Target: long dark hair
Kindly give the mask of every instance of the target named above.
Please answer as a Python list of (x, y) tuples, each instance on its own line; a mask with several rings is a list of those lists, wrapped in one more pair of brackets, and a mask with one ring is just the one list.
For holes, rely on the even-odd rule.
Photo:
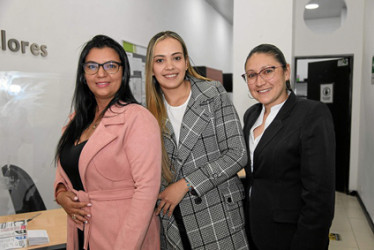
[[(261, 44), (252, 49), (246, 59), (244, 67), (246, 64), (249, 58), (251, 58), (252, 55), (256, 53), (260, 53), (272, 55), (282, 66), (283, 70), (286, 70), (287, 68), (287, 62), (284, 56), (284, 55), (280, 49), (274, 45), (270, 44)], [(286, 86), (287, 90), (292, 90), (291, 87), (290, 81), (288, 79), (286, 82)]]
[(101, 117), (113, 104), (124, 106), (130, 103), (137, 103), (137, 102), (133, 95), (129, 86), (130, 68), (126, 53), (121, 45), (110, 37), (103, 35), (97, 35), (86, 43), (79, 57), (75, 89), (72, 101), (72, 109), (76, 113), (66, 128), (58, 143), (55, 156), (55, 160), (57, 160), (63, 147), (68, 143), (73, 143), (78, 140), (85, 129), (91, 124), (94, 119), (97, 105), (95, 97), (87, 85), (84, 74), (83, 65), (89, 52), (93, 48), (104, 48), (106, 47), (111, 48), (116, 51), (119, 56), (121, 63), (122, 68), (123, 66), (121, 84), (119, 89), (113, 98), (103, 111), (102, 110)]

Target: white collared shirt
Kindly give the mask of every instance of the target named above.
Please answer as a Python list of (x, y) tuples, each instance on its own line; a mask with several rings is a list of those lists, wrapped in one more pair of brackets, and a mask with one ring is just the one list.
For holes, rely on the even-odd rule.
[(254, 129), (261, 125), (262, 126), (265, 109), (264, 105), (262, 105), (262, 109), (260, 114), (256, 121), (250, 130), (249, 139), (250, 158), (251, 162), (251, 172), (253, 172), (253, 167), (254, 159), (253, 155), (256, 148), (263, 134), (267, 128), (272, 122), (286, 101), (287, 99), (285, 101), (272, 107), (271, 108), (270, 113), (267, 117), (265, 121), (265, 125), (264, 129), (261, 134), (256, 137), (258, 138), (254, 138), (254, 132), (253, 134)]

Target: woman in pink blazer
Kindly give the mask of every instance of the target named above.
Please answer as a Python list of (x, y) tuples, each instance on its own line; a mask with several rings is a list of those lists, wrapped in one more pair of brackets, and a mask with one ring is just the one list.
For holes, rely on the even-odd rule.
[(67, 249), (160, 249), (159, 221), (153, 212), (160, 187), (161, 171), (161, 153), (160, 130), (154, 117), (143, 107), (137, 103), (131, 92), (129, 85), (130, 68), (126, 54), (120, 44), (107, 36), (97, 35), (86, 44), (80, 56), (77, 74), (76, 86), (72, 105), (75, 111), (66, 127), (58, 144), (56, 153), (57, 167), (55, 183), (55, 194), (56, 202), (62, 206), (68, 215)]

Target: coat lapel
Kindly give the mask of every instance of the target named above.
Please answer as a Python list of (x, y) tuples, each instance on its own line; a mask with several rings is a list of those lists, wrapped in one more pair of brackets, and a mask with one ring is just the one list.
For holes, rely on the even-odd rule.
[[(251, 112), (250, 113), (248, 117), (244, 117), (244, 129), (243, 127), (244, 136), (246, 143), (247, 152), (249, 152), (249, 140), (250, 130), (260, 114), (262, 109), (262, 105), (260, 104), (255, 104), (257, 105), (252, 108), (255, 109)], [(249, 156), (247, 166), (251, 166), (251, 160)], [(247, 174), (252, 171), (247, 170)]]
[(167, 131), (163, 132), (163, 136), (167, 138), (168, 140), (172, 141), (175, 146), (175, 139), (176, 141), (174, 130), (171, 123), (169, 119), (167, 117), (166, 122), (166, 130)]
[[(178, 159), (180, 164), (178, 164), (180, 168), (186, 160), (190, 154), (194, 146), (200, 137), (200, 135), (204, 130), (210, 121), (210, 117), (212, 116), (211, 112), (214, 112), (209, 110), (209, 105), (213, 100), (214, 97), (210, 97), (201, 92), (195, 82), (193, 78), (190, 78), (191, 86), (191, 97), (186, 109), (183, 119), (181, 127), (178, 148)], [(179, 169), (176, 169), (178, 174)]]
[(169, 119), (167, 119), (165, 125), (167, 130), (162, 132), (164, 143), (165, 148), (168, 153), (170, 159), (173, 166), (172, 170), (174, 177), (176, 177), (175, 172), (176, 174), (176, 169), (177, 169), (181, 168), (176, 164), (178, 155), (176, 154), (177, 152), (177, 148), (175, 134), (171, 123)]
[[(115, 110), (119, 109), (113, 106), (111, 111), (110, 108), (105, 114), (100, 123), (97, 127), (94, 132), (89, 139), (83, 149), (79, 161), (79, 170), (83, 186), (86, 190), (85, 177), (85, 173), (90, 162), (99, 151), (119, 136), (111, 132), (107, 128), (108, 126), (113, 125), (123, 125), (124, 121), (123, 116), (115, 114)], [(124, 112), (123, 111), (118, 112)]]
[(251, 128), (258, 118), (258, 117), (260, 114), (262, 109), (262, 105), (260, 104), (256, 104), (256, 105), (254, 108), (253, 113), (252, 111), (249, 115), (249, 117), (245, 117), (244, 122), (245, 122), (244, 127), (244, 133), (245, 139), (247, 142), (248, 145), (249, 143), (249, 138), (250, 130)]
[(264, 132), (262, 137), (257, 146), (254, 153), (254, 158), (255, 158), (260, 154), (267, 144), (271, 142), (271, 141), (283, 126), (283, 120), (287, 117), (288, 117), (296, 101), (296, 97), (292, 91), (289, 97), (277, 115), (269, 126)]

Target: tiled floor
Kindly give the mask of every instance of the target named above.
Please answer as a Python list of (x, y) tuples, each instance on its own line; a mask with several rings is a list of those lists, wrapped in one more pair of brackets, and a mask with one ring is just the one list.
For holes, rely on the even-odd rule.
[(331, 229), (330, 230), (331, 233), (338, 233), (342, 239), (340, 241), (330, 240), (329, 250), (374, 250), (374, 234), (370, 227), (368, 222), (356, 196), (352, 196), (336, 192), (336, 199), (335, 214)]

